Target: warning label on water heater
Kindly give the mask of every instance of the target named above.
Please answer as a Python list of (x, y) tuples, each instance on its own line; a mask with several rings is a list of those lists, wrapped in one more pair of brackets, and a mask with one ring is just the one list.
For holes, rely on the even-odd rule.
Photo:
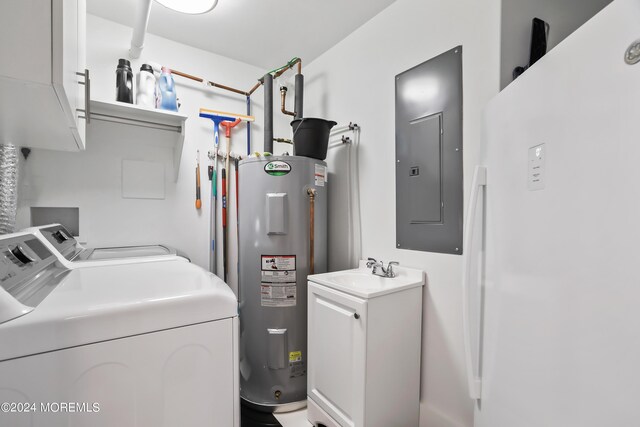
[(296, 306), (297, 297), (296, 278), (296, 255), (261, 255), (261, 306), (268, 307), (287, 307)]
[(296, 255), (262, 255), (261, 259), (262, 261), (261, 266), (262, 264), (261, 271), (272, 271), (276, 270), (283, 271), (296, 271)]
[(327, 181), (327, 167), (323, 165), (319, 164), (315, 164), (314, 182), (316, 186), (321, 186), (323, 187)]
[(290, 378), (293, 378), (305, 375), (306, 371), (305, 363), (302, 358), (302, 351), (293, 351), (289, 353), (289, 358)]

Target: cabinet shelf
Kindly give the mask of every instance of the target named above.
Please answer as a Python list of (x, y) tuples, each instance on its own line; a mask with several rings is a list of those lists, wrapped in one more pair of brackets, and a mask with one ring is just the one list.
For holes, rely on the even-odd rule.
[(137, 105), (113, 101), (90, 100), (90, 120), (102, 121), (153, 129), (174, 133), (176, 138), (172, 138), (174, 153), (174, 180), (177, 180), (185, 135), (185, 122), (188, 116), (177, 112), (147, 108)]

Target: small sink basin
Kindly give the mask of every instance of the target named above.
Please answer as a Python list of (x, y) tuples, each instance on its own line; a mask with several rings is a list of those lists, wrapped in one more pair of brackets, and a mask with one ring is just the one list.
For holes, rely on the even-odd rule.
[(372, 270), (366, 267), (366, 261), (361, 261), (358, 269), (340, 271), (307, 276), (309, 281), (327, 286), (357, 296), (365, 298), (370, 298), (407, 289), (425, 285), (424, 273), (420, 270), (395, 265), (394, 270), (396, 277), (392, 278), (383, 277), (372, 274)]
[(336, 283), (345, 286), (357, 288), (383, 288), (387, 282), (394, 279), (380, 277), (380, 276), (373, 275), (371, 271), (367, 272), (356, 270), (348, 270), (340, 272), (330, 273), (330, 279)]

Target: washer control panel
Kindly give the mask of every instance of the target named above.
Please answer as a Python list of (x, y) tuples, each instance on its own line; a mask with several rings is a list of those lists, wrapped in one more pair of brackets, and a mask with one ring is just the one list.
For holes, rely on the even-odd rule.
[(19, 235), (0, 239), (0, 287), (16, 300), (25, 306), (34, 307), (55, 287), (59, 280), (58, 275), (66, 269), (57, 263), (57, 259), (49, 249), (35, 236), (31, 234)]
[(68, 260), (70, 261), (74, 259), (78, 254), (84, 250), (68, 230), (63, 225), (53, 225), (53, 226), (39, 229), (41, 233), (54, 248)]

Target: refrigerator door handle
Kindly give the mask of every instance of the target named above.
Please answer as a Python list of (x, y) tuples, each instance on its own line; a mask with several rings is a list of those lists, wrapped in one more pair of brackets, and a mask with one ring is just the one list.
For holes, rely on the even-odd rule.
[[(471, 286), (476, 285), (479, 289), (481, 277), (472, 275), (472, 261), (478, 258), (479, 252), (473, 248), (474, 236), (483, 236), (482, 230), (475, 230), (474, 227), (478, 214), (483, 215), (482, 211), (478, 212), (478, 202), (483, 189), (486, 185), (486, 166), (476, 166), (473, 177), (468, 215), (466, 219), (464, 245), (465, 251), (463, 269), (462, 291), (464, 343), (467, 375), (470, 397), (474, 399), (480, 399), (482, 382), (479, 371), (480, 347), (479, 341), (481, 324), (479, 315), (475, 326), (472, 322), (470, 310), (472, 308), (470, 299), (471, 293)], [(471, 332), (473, 327), (477, 328), (478, 342), (474, 345)], [(481, 304), (481, 299), (477, 298), (477, 303)], [(481, 220), (481, 227), (485, 226)]]

